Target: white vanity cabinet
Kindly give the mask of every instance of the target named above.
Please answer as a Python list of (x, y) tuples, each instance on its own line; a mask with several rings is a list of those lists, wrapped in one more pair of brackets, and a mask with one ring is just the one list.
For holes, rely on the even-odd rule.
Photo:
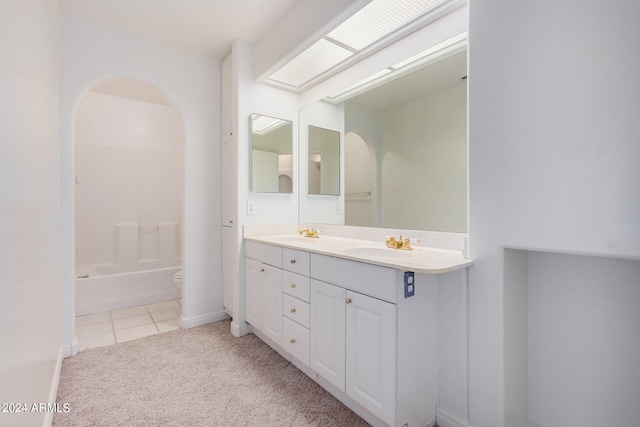
[[(404, 271), (382, 266), (313, 253), (310, 265), (311, 288), (310, 351), (310, 368), (319, 376), (317, 381), (372, 424), (392, 426), (421, 426), (433, 421), (438, 386), (437, 355), (438, 288), (438, 278), (434, 275), (415, 275), (415, 294), (404, 296)], [(360, 410), (364, 409), (375, 418)]]
[(245, 271), (245, 321), (275, 342), (280, 344), (282, 337), (282, 281), (283, 273), (281, 268), (282, 262), (282, 248), (252, 242), (246, 246)]
[[(389, 425), (395, 425), (396, 373), (396, 349), (397, 339), (396, 304), (385, 301), (318, 280), (311, 279), (311, 349), (310, 366), (320, 376)], [(389, 274), (386, 285), (392, 290), (394, 286), (392, 270), (370, 265), (325, 257), (321, 259), (312, 256), (312, 263), (316, 261), (322, 263), (322, 268), (326, 267), (325, 263), (332, 264), (333, 268), (315, 275), (334, 276), (334, 281), (354, 280), (355, 287), (366, 286), (360, 279), (352, 277), (353, 269), (360, 270), (363, 275), (377, 274), (382, 271)]]
[[(385, 266), (252, 241), (246, 241), (246, 280), (245, 295), (246, 321), (264, 336), (271, 338), (268, 343), (331, 393), (374, 426), (422, 426), (434, 421), (438, 385), (437, 333), (438, 323), (438, 279), (436, 275), (417, 274), (415, 278), (415, 295), (404, 295), (404, 271)], [(279, 338), (276, 332), (278, 321), (281, 329)]]

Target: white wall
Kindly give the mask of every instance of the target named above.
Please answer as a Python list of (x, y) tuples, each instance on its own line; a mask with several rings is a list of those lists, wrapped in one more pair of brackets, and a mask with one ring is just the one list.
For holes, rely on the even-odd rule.
[[(640, 153), (637, 141), (640, 81), (625, 77), (639, 74), (640, 66), (636, 43), (640, 38), (640, 3), (621, 0), (610, 2), (515, 2), (504, 0), (491, 2), (472, 2), (470, 10), (469, 57), (470, 257), (476, 260), (470, 276), (470, 413), (473, 426), (504, 426), (504, 382), (510, 383), (513, 378), (504, 376), (503, 333), (506, 321), (503, 296), (505, 292), (503, 248), (507, 247), (555, 252), (596, 254), (621, 258), (640, 258), (640, 199), (636, 184), (640, 181)], [(607, 277), (611, 287), (619, 288), (626, 281), (615, 274)], [(580, 273), (580, 267), (574, 264), (567, 267), (571, 273)], [(580, 425), (580, 419), (561, 418), (572, 425)], [(568, 389), (579, 392), (582, 385), (574, 382)], [(609, 366), (627, 362), (608, 358)], [(556, 371), (572, 376), (570, 367)], [(631, 299), (635, 291), (629, 289), (622, 292)], [(610, 296), (605, 293), (600, 301), (604, 303)]]
[[(296, 94), (258, 83), (254, 81), (252, 72), (253, 68), (252, 50), (250, 45), (237, 41), (233, 45), (234, 65), (236, 76), (238, 105), (237, 109), (238, 173), (238, 216), (241, 224), (297, 222), (297, 199), (298, 183), (294, 181), (292, 194), (251, 193), (249, 183), (249, 174), (250, 156), (249, 151), (251, 134), (249, 123), (249, 116), (254, 113), (292, 121), (294, 172), (293, 176), (297, 176), (298, 140), (298, 98)], [(247, 212), (247, 201), (252, 201), (255, 213), (250, 216)]]
[(110, 77), (127, 77), (148, 83), (163, 92), (175, 105), (184, 122), (185, 142), (185, 202), (183, 216), (183, 301), (182, 326), (188, 327), (216, 320), (223, 316), (221, 276), (220, 187), (220, 61), (204, 55), (187, 51), (147, 39), (101, 23), (67, 13), (61, 13), (62, 66), (61, 73), (61, 156), (63, 227), (64, 244), (63, 272), (64, 276), (63, 307), (65, 342), (73, 341), (73, 302), (74, 298), (73, 275), (73, 173), (74, 117), (77, 104), (81, 96), (94, 85)]
[[(0, 219), (0, 385), (0, 402), (27, 403), (29, 412), (32, 403), (54, 402), (61, 359), (61, 333), (60, 310), (61, 294), (60, 253), (60, 211), (58, 113), (59, 46), (57, 1), (44, 0), (12, 0), (0, 2), (0, 101)], [(44, 425), (51, 419), (51, 414), (27, 412), (14, 414), (0, 413), (0, 424), (13, 426)]]
[[(254, 193), (250, 191), (249, 179), (250, 153), (249, 155), (251, 132), (248, 118), (254, 113), (292, 121), (293, 147), (293, 177), (299, 177), (298, 130), (298, 95), (256, 82), (253, 77), (253, 51), (251, 46), (241, 41), (236, 41), (233, 45), (231, 56), (232, 70), (231, 82), (234, 102), (232, 140), (227, 144), (237, 144), (237, 154), (235, 168), (231, 168), (235, 174), (237, 184), (236, 215), (234, 226), (235, 243), (228, 250), (234, 250), (238, 260), (234, 267), (234, 274), (230, 274), (234, 294), (232, 331), (236, 336), (250, 331), (244, 320), (244, 259), (243, 228), (244, 224), (263, 224), (294, 223), (298, 222), (298, 196), (299, 180), (295, 178), (292, 184), (293, 193)], [(248, 212), (248, 202), (252, 203), (253, 213)]]
[(541, 426), (600, 426), (604, 425), (627, 426), (637, 425), (640, 419), (640, 407), (637, 400), (640, 395), (640, 339), (638, 335), (640, 322), (640, 261), (530, 252), (528, 270), (528, 386), (528, 418)]
[(165, 105), (93, 92), (85, 93), (78, 106), (76, 116), (76, 186), (76, 274), (100, 275), (177, 266), (181, 265), (181, 224), (184, 185), (183, 128), (180, 118), (174, 108)]

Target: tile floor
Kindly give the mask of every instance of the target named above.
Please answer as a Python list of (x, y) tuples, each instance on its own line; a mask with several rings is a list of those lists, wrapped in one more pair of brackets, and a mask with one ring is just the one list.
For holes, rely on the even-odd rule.
[(136, 306), (117, 310), (86, 315), (77, 316), (75, 329), (78, 342), (78, 351), (98, 347), (116, 344), (180, 328), (181, 300), (177, 299), (153, 304)]

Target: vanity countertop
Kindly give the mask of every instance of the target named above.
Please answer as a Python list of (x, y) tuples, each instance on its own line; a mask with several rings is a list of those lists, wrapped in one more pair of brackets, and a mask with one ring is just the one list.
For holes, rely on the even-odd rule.
[(429, 274), (440, 274), (471, 266), (473, 261), (464, 258), (462, 251), (449, 250), (419, 246), (414, 246), (412, 251), (387, 248), (384, 242), (378, 242), (322, 235), (318, 238), (305, 237), (295, 234), (279, 234), (277, 235), (263, 235), (245, 236), (245, 240), (263, 243), (346, 259), (389, 267), (400, 270)]

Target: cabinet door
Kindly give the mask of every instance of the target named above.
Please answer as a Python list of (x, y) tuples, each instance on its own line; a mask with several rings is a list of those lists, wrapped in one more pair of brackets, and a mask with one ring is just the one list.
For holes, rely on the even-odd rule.
[(232, 93), (232, 66), (231, 55), (223, 61), (221, 68), (221, 135), (223, 143), (233, 136), (233, 113), (234, 109)]
[(222, 194), (222, 226), (233, 227), (236, 215), (236, 166), (237, 162), (236, 157), (236, 141), (229, 141), (221, 145), (221, 180), (222, 186), (221, 190)]
[(310, 308), (311, 315), (310, 324), (310, 367), (318, 374), (342, 391), (345, 392), (345, 289), (312, 279), (311, 283)]
[(396, 305), (374, 298), (346, 290), (346, 394), (384, 421), (391, 425), (394, 424), (395, 411), (396, 371)]
[(245, 321), (259, 330), (262, 330), (262, 277), (263, 271), (262, 263), (246, 257), (245, 262)]
[(280, 344), (282, 335), (282, 270), (265, 264), (262, 264), (262, 298), (262, 332), (277, 343)]
[(226, 311), (232, 316), (233, 316), (234, 287), (236, 263), (235, 242), (235, 235), (234, 228), (228, 227), (222, 227), (222, 269), (223, 291), (223, 305)]

